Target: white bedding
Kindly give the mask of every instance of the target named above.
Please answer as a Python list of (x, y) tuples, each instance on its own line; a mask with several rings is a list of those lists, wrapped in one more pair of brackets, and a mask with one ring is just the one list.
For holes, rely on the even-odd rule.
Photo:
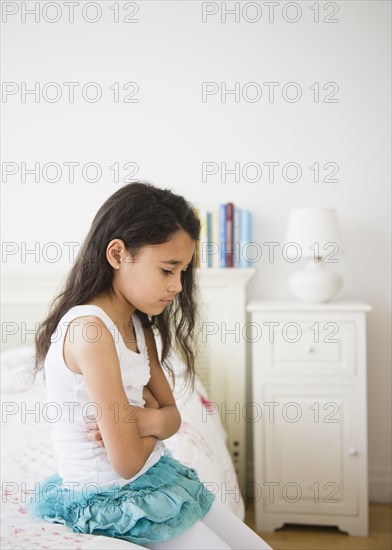
[[(31, 385), (27, 370), (32, 360), (33, 348), (23, 347), (1, 353), (2, 398), (2, 456), (1, 480), (2, 486), (1, 549), (33, 549), (37, 548), (82, 550), (86, 549), (145, 548), (119, 539), (74, 533), (66, 526), (32, 519), (26, 513), (25, 505), (36, 482), (56, 471), (56, 463), (50, 439), (50, 424), (45, 413), (46, 391), (42, 377), (37, 378), (35, 385)], [(174, 391), (182, 422), (179, 432), (164, 442), (172, 450), (173, 456), (185, 464), (196, 469), (200, 478), (217, 497), (240, 518), (244, 519), (244, 505), (231, 458), (226, 446), (226, 435), (218, 416), (208, 415), (208, 398), (206, 390), (197, 378), (194, 393), (185, 392), (181, 375)], [(181, 373), (181, 364), (176, 366), (177, 375)]]

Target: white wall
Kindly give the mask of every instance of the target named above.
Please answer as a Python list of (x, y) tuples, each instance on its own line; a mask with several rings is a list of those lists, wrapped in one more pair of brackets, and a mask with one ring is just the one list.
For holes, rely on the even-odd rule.
[[(228, 15), (225, 23), (222, 9), (235, 7), (235, 2), (138, 2), (135, 23), (123, 23), (133, 4), (101, 2), (102, 18), (94, 24), (88, 21), (95, 17), (94, 2), (82, 13), (81, 5), (75, 5), (74, 23), (69, 22), (69, 8), (62, 3), (40, 2), (36, 18), (23, 12), (35, 6), (33, 2), (3, 2), (3, 85), (16, 94), (3, 96), (3, 134), (2, 221), (3, 273), (65, 271), (69, 268), (69, 242), (81, 243), (97, 207), (123, 183), (114, 181), (110, 165), (134, 162), (140, 167), (134, 176), (176, 190), (201, 207), (214, 208), (221, 202), (232, 201), (238, 206), (251, 208), (254, 218), (254, 239), (264, 252), (249, 290), (249, 298), (290, 298), (287, 277), (299, 267), (284, 261), (280, 254), (270, 263), (264, 241), (284, 242), (288, 211), (295, 206), (321, 206), (336, 208), (342, 224), (347, 252), (335, 267), (344, 277), (345, 286), (339, 298), (361, 299), (374, 307), (368, 318), (368, 377), (370, 492), (372, 500), (391, 500), (390, 395), (390, 178), (390, 3), (382, 1), (316, 2), (281, 2), (269, 21), (269, 2), (238, 3), (239, 17)], [(302, 178), (296, 183), (283, 180), (281, 169), (271, 183), (265, 165), (261, 180), (254, 182), (228, 175), (225, 183), (219, 173), (202, 182), (202, 162), (225, 163), (229, 169), (236, 163), (263, 162), (298, 163), (302, 168)], [(202, 82), (226, 83), (227, 88), (256, 82), (263, 93), (259, 101), (250, 101), (257, 88), (250, 85), (238, 99), (229, 94), (222, 103), (220, 92), (202, 101)], [(103, 173), (100, 182), (87, 182), (80, 168), (75, 168), (75, 181), (70, 183), (65, 162), (98, 163)], [(325, 162), (338, 164), (337, 182), (314, 182), (310, 166), (319, 162), (323, 179)], [(81, 90), (87, 82), (96, 82), (103, 91), (99, 102), (84, 101)], [(294, 81), (303, 91), (298, 102), (290, 102), (281, 95), (284, 85)], [(138, 83), (137, 103), (124, 103), (124, 83)], [(49, 182), (54, 173), (43, 170), (46, 163), (58, 163), (63, 169), (61, 181)], [(41, 169), (37, 184), (31, 174), (22, 182), (23, 162), (30, 170), (36, 162)], [(331, 104), (323, 101), (333, 88), (322, 89), (327, 82), (336, 82), (339, 88)], [(64, 82), (79, 82), (72, 104)], [(63, 94), (59, 102), (49, 102), (56, 88), (44, 86), (52, 81)], [(269, 102), (267, 82), (278, 82), (275, 99)], [(23, 95), (23, 88), (30, 88), (39, 83), (40, 96)], [(309, 86), (319, 82), (321, 98), (317, 103)], [(115, 102), (110, 87), (118, 81), (121, 101)], [(50, 263), (57, 249), (47, 243), (56, 243), (62, 258)], [(202, 22), (202, 10), (219, 10)], [(115, 24), (113, 6), (118, 6), (121, 21)], [(314, 8), (319, 7), (320, 21), (316, 24)], [(250, 24), (259, 7), (260, 20)], [(5, 171), (16, 169), (17, 174), (6, 176)], [(23, 253), (36, 247), (37, 255)], [(286, 90), (292, 98), (293, 86)]]

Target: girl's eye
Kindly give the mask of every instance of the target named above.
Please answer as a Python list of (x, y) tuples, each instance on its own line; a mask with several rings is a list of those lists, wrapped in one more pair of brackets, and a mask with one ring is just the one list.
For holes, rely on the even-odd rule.
[(173, 272), (169, 270), (166, 270), (162, 268), (161, 271), (166, 275), (173, 274)]

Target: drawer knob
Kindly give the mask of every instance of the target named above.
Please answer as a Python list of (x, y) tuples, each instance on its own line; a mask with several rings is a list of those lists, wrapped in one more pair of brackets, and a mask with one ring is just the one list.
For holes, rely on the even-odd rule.
[(348, 454), (351, 456), (356, 456), (358, 454), (358, 450), (354, 447), (350, 447), (348, 450)]
[(310, 353), (314, 352), (314, 348), (312, 346), (308, 345), (306, 345), (305, 348), (304, 347), (306, 353)]

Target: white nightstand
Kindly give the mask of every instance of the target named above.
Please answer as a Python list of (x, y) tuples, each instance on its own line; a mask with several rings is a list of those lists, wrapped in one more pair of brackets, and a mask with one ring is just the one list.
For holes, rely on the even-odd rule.
[(362, 302), (333, 302), (321, 304), (261, 300), (249, 302), (246, 310), (252, 314), (248, 335), (252, 351), (252, 374), (253, 402), (248, 408), (248, 419), (253, 422), (255, 488), (256, 528), (261, 531), (270, 531), (287, 523), (334, 525), (352, 535), (368, 536), (367, 411), (366, 362), (366, 313), (372, 307)]

